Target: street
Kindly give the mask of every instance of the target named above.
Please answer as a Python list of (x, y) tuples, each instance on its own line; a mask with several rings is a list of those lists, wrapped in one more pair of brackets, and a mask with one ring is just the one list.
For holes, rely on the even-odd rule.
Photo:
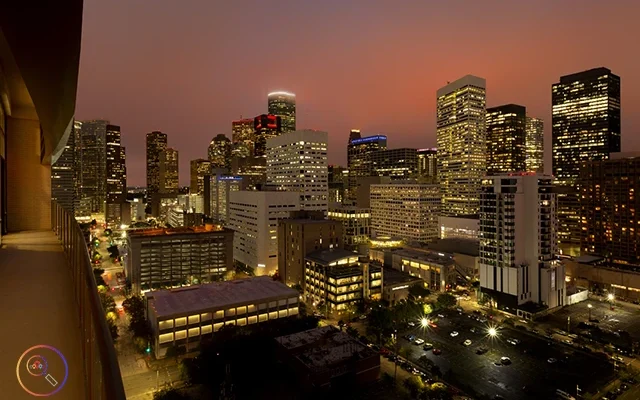
[[(401, 337), (409, 332), (442, 350), (442, 355), (436, 355), (401, 338), (400, 346), (410, 349), (409, 359), (420, 366), (419, 358), (424, 355), (439, 367), (446, 380), (454, 380), (482, 395), (489, 396), (500, 395), (507, 399), (527, 399), (553, 398), (556, 388), (574, 394), (579, 386), (583, 393), (594, 392), (611, 379), (613, 371), (612, 365), (593, 355), (521, 330), (502, 327), (495, 338), (491, 338), (487, 333), (490, 322), (482, 323), (456, 312), (450, 312), (436, 322), (437, 328), (429, 327), (425, 329), (420, 326), (401, 333)], [(490, 351), (482, 355), (476, 354), (476, 350), (483, 345)], [(508, 365), (499, 364), (501, 357), (509, 357), (512, 363)], [(521, 341), (518, 345), (509, 344), (506, 339), (513, 339)], [(473, 343), (468, 347), (461, 344), (468, 338)], [(451, 337), (452, 330), (460, 333), (455, 337)], [(547, 385), (540, 385), (541, 381), (554, 382)], [(548, 363), (549, 358), (554, 358), (558, 362)], [(471, 332), (471, 328), (476, 328), (476, 333)]]

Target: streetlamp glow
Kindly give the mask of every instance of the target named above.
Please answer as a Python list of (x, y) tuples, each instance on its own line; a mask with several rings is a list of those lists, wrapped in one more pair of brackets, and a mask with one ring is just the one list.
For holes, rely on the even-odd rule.
[(589, 317), (589, 321), (593, 320), (592, 319), (591, 316), (591, 309), (593, 308), (592, 304), (588, 304), (587, 307), (588, 307)]
[(613, 301), (615, 297), (614, 296), (611, 292), (607, 297), (609, 301)]
[(425, 317), (423, 317), (420, 322), (422, 327), (425, 328), (428, 326), (428, 319)]
[(497, 330), (493, 327), (492, 327), (488, 329), (488, 332), (489, 336), (493, 338), (493, 337), (497, 336)]

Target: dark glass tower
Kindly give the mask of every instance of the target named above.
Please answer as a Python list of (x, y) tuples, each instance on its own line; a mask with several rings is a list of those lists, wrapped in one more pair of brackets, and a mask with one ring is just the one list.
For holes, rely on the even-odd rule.
[(74, 121), (74, 128), (70, 133), (67, 143), (58, 159), (51, 165), (51, 198), (59, 204), (73, 214), (75, 213), (77, 197), (76, 170), (76, 131), (81, 129), (81, 123)]
[(121, 131), (119, 126), (113, 125), (106, 125), (106, 169), (105, 173), (106, 179), (106, 205), (105, 216), (107, 222), (121, 222), (122, 216), (122, 210), (126, 201), (126, 168), (125, 149), (121, 145)]
[(160, 184), (160, 154), (167, 149), (167, 134), (157, 131), (146, 134), (146, 170), (147, 192), (147, 201), (150, 206), (153, 196), (159, 192)]
[(373, 163), (371, 157), (371, 153), (380, 150), (386, 150), (387, 146), (387, 137), (383, 135), (378, 135), (361, 138), (359, 130), (352, 130), (350, 134), (347, 151), (349, 176), (347, 197), (351, 199), (355, 199), (356, 182), (358, 177), (363, 177), (374, 176)]
[(282, 133), (292, 132), (296, 130), (296, 96), (292, 93), (280, 91), (276, 92), (268, 93), (268, 113), (280, 117), (282, 121)]
[(526, 108), (523, 106), (511, 104), (486, 109), (487, 159), (487, 174), (492, 175), (515, 172), (526, 171)]
[(581, 163), (609, 159), (611, 153), (621, 151), (620, 139), (621, 131), (620, 78), (606, 68), (597, 68), (590, 70), (561, 77), (559, 83), (552, 85), (552, 131), (553, 173), (559, 190), (558, 201), (558, 238), (561, 243), (574, 244), (580, 243), (579, 198), (579, 188), (577, 184)]

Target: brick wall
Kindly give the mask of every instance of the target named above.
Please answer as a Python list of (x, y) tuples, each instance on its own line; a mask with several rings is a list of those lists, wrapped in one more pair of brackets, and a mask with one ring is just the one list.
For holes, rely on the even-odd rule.
[(15, 118), (9, 117), (7, 123), (7, 217), (8, 230), (12, 232), (30, 230), (39, 230), (50, 229), (50, 207), (51, 197), (50, 166), (40, 164), (40, 128), (37, 120)]

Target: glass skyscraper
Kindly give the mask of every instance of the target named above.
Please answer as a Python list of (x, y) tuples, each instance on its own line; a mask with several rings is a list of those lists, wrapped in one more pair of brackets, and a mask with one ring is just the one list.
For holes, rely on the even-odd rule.
[(542, 118), (526, 117), (526, 138), (525, 142), (526, 150), (526, 171), (531, 172), (544, 173), (544, 124)]
[(268, 93), (268, 114), (279, 116), (281, 118), (282, 132), (283, 133), (291, 132), (296, 130), (296, 96), (292, 93), (281, 91)]
[(611, 153), (620, 151), (620, 136), (621, 132), (620, 115), (620, 78), (606, 68), (598, 68), (561, 77), (559, 83), (552, 85), (552, 132), (553, 174), (560, 191), (558, 198), (558, 238), (561, 243), (576, 244), (580, 243), (579, 199), (579, 189), (577, 185), (581, 164), (585, 162), (609, 159)]
[(486, 109), (486, 116), (487, 146), (487, 175), (494, 175), (503, 173), (520, 172), (525, 171), (526, 167), (525, 157), (526, 141), (526, 108), (523, 106), (511, 104)]

